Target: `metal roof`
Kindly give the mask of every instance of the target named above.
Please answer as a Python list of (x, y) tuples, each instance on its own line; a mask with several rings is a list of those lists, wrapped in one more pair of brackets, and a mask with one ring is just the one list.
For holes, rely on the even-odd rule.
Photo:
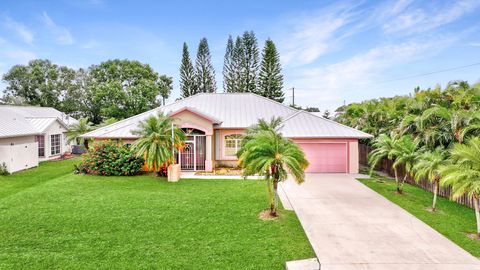
[(285, 137), (296, 138), (367, 138), (371, 138), (374, 136), (358, 130), (341, 124), (339, 123), (305, 111), (298, 111), (298, 112), (285, 119), (281, 130), (280, 130)]
[[(307, 137), (307, 135), (312, 135), (312, 137), (328, 137), (328, 136), (356, 138), (368, 138), (372, 136), (362, 132), (345, 126), (335, 122), (303, 112), (261, 96), (250, 93), (201, 93), (175, 102), (140, 114), (84, 134), (83, 137), (88, 138), (138, 138), (131, 132), (138, 128), (139, 122), (144, 120), (161, 112), (167, 114), (171, 114), (185, 109), (189, 109), (215, 119), (218, 124), (214, 124), (214, 128), (242, 129), (254, 125), (262, 118), (268, 120), (274, 117), (280, 117), (285, 120), (283, 133), (288, 137)], [(294, 123), (296, 117), (303, 125)], [(313, 117), (303, 116), (303, 113)]]
[(0, 138), (42, 134), (53, 122), (57, 121), (66, 127), (69, 125), (64, 121), (67, 121), (70, 125), (79, 122), (75, 119), (67, 116), (63, 113), (53, 108), (45, 107), (21, 106), (0, 105)]

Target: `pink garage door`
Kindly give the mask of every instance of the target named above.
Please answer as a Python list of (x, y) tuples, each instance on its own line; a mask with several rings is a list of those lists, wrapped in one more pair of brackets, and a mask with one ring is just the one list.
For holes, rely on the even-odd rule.
[(347, 152), (346, 147), (348, 146), (344, 143), (299, 143), (299, 146), (303, 149), (310, 164), (306, 171), (307, 172), (335, 173), (347, 173)]

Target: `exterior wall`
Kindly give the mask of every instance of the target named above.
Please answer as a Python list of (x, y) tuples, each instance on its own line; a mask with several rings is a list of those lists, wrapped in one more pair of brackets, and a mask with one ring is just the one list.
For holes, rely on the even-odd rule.
[(292, 138), (293, 141), (297, 143), (347, 143), (347, 173), (359, 173), (358, 154), (358, 139), (350, 139), (348, 138), (344, 139), (340, 138), (324, 139), (319, 138), (315, 139), (315, 138), (310, 139), (296, 138)]
[(38, 145), (35, 141), (35, 136), (23, 136), (21, 137), (4, 138), (0, 139), (0, 164), (5, 162), (6, 165), (9, 172), (14, 172), (38, 166)]
[(215, 167), (238, 167), (238, 161), (236, 156), (226, 156), (224, 150), (225, 140), (225, 136), (233, 134), (244, 134), (246, 129), (218, 129), (214, 131), (219, 134), (215, 138), (214, 149), (216, 153), (215, 158)]
[[(66, 134), (68, 130), (62, 125), (57, 121), (53, 123), (46, 129), (44, 134), (45, 138), (45, 157), (40, 157), (40, 161), (48, 160), (58, 158), (58, 157), (66, 152), (70, 152), (71, 150), (71, 144), (67, 143), (67, 136)], [(53, 134), (61, 134), (61, 145), (60, 154), (56, 155), (51, 155), (51, 135), (55, 135)]]

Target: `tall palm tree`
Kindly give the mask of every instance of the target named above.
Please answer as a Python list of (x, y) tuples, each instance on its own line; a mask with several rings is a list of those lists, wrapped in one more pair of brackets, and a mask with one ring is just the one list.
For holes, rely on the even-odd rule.
[(472, 137), (464, 144), (456, 143), (450, 151), (452, 163), (441, 168), (440, 173), (442, 175), (441, 184), (447, 186), (451, 186), (452, 190), (452, 199), (456, 199), (466, 194), (473, 201), (476, 217), (478, 238), (480, 235), (480, 211), (479, 207), (480, 195), (480, 137)]
[(436, 205), (437, 197), (439, 189), (439, 184), (441, 176), (440, 171), (441, 168), (449, 164), (449, 160), (447, 158), (447, 151), (441, 147), (437, 147), (435, 150), (423, 152), (419, 157), (418, 160), (414, 166), (413, 169), (415, 177), (414, 178), (417, 183), (422, 179), (426, 179), (433, 184), (433, 194), (432, 211), (436, 211)]
[(418, 142), (414, 140), (412, 136), (408, 135), (404, 135), (398, 139), (396, 144), (395, 144), (393, 149), (392, 154), (395, 158), (395, 161), (392, 166), (396, 170), (399, 165), (404, 165), (405, 169), (405, 173), (403, 179), (399, 183), (397, 182), (397, 193), (403, 193), (403, 186), (409, 174), (411, 177), (413, 172), (413, 167), (418, 156), (417, 152), (418, 146)]
[(172, 150), (182, 147), (185, 140), (185, 133), (173, 123), (175, 120), (161, 113), (157, 116), (151, 116), (138, 124), (138, 129), (133, 131), (133, 134), (141, 136), (132, 144), (131, 148), (137, 156), (141, 156), (145, 161), (147, 166), (151, 171), (158, 172), (162, 167), (162, 166), (174, 163), (174, 154)]
[[(372, 175), (373, 171), (379, 162), (385, 158), (391, 161), (395, 161), (397, 152), (396, 153), (397, 146), (399, 142), (398, 135), (392, 133), (389, 135), (381, 134), (374, 140), (372, 145), (374, 149), (368, 156), (368, 162), (370, 166), (370, 175)], [(397, 186), (397, 192), (399, 189), (399, 183), (397, 167), (393, 166), (394, 173), (395, 179)]]
[(69, 131), (67, 133), (67, 142), (69, 143), (73, 141), (75, 141), (75, 143), (79, 145), (84, 145), (86, 148), (86, 142), (84, 138), (79, 136), (93, 130), (92, 123), (86, 118), (80, 118), (78, 122), (69, 127)]
[(304, 171), (309, 164), (305, 157), (304, 153), (299, 146), (290, 140), (285, 138), (278, 132), (274, 130), (260, 130), (253, 137), (244, 144), (241, 145), (242, 150), (239, 159), (239, 163), (243, 170), (243, 175), (245, 176), (257, 174), (265, 177), (268, 187), (269, 194), (270, 216), (277, 216), (278, 204), (278, 194), (277, 189), (279, 181), (284, 181), (287, 177), (287, 172), (291, 173), (294, 179), (298, 183), (303, 183), (305, 178)]

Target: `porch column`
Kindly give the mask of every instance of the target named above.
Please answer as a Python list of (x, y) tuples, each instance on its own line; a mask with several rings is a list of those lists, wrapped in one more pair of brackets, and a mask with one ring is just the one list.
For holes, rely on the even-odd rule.
[(205, 171), (212, 171), (213, 167), (212, 160), (212, 135), (206, 135), (206, 146), (205, 165)]

